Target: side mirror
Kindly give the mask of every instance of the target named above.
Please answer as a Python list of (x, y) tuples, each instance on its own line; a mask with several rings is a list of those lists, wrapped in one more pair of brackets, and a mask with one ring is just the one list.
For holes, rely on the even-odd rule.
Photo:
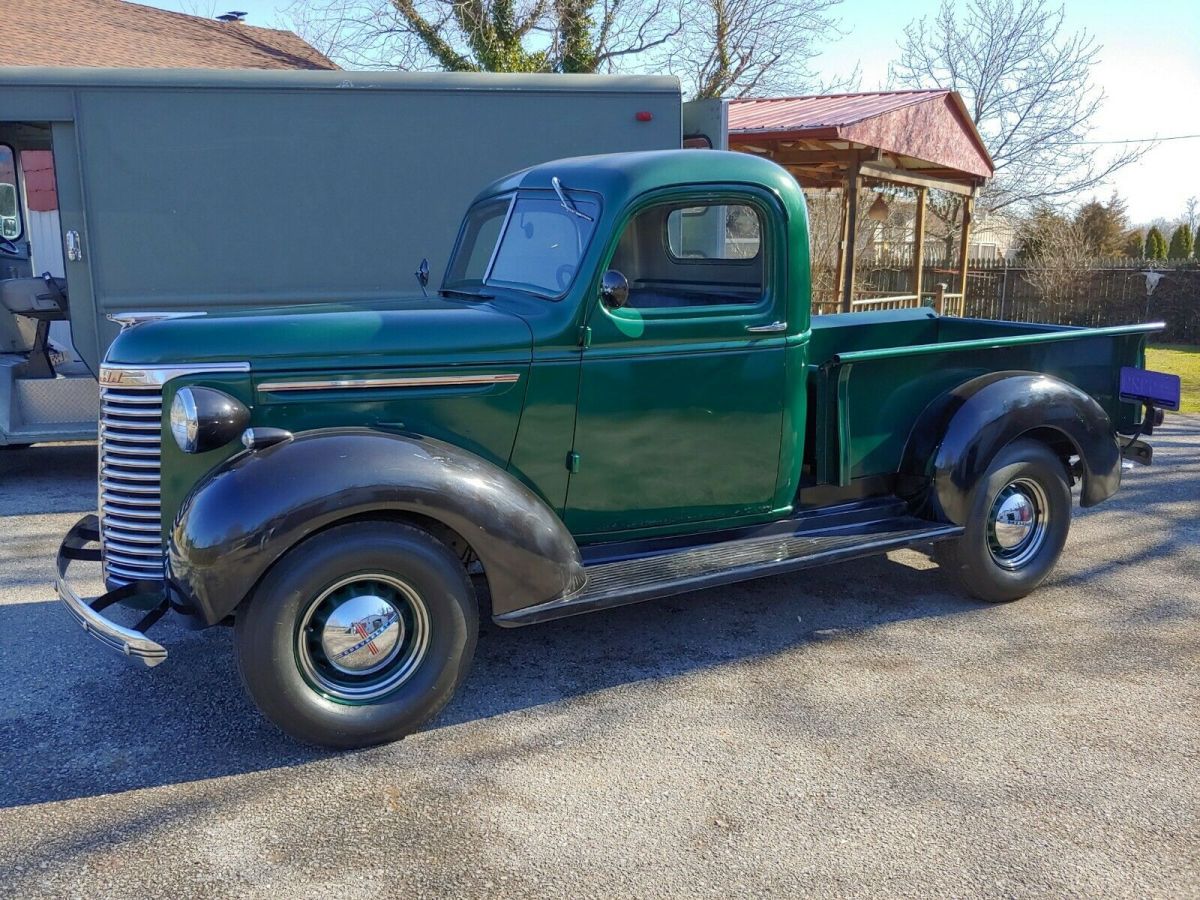
[(602, 302), (610, 309), (618, 309), (623, 307), (628, 303), (629, 287), (626, 277), (620, 272), (614, 269), (610, 269), (603, 275), (600, 292)]

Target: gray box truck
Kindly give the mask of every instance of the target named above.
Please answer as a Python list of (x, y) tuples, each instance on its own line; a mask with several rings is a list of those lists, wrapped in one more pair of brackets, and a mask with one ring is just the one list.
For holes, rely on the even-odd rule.
[[(557, 157), (679, 147), (685, 130), (678, 81), (668, 77), (0, 68), (0, 446), (95, 438), (98, 395), (94, 374), (119, 325), (108, 318), (160, 316), (234, 307), (384, 298), (414, 286), (414, 269), (427, 257), (435, 284), (445, 264), (461, 212), (482, 186), (504, 174)], [(719, 106), (696, 109), (697, 123), (720, 123)], [(721, 146), (724, 133), (708, 136), (708, 146)]]

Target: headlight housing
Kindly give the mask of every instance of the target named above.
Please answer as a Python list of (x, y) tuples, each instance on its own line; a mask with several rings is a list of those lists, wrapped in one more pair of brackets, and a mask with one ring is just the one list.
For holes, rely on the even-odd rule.
[(249, 423), (249, 410), (238, 399), (212, 388), (184, 386), (177, 391), (172, 402), (170, 413), (170, 426), (172, 435), (180, 449), (188, 453), (200, 453), (220, 447), (238, 438)]

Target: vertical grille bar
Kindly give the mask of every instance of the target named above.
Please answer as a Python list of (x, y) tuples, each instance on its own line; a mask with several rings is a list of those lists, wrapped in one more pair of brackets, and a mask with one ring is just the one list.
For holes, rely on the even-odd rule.
[(161, 537), (160, 470), (162, 391), (160, 386), (101, 386), (101, 412), (99, 433), (100, 481), (99, 497), (104, 576), (109, 585), (117, 586), (141, 579), (162, 580), (164, 576), (164, 550)]

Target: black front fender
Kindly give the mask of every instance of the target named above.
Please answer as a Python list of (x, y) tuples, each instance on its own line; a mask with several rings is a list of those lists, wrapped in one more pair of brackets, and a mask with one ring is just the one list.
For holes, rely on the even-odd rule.
[(168, 578), (177, 599), (211, 625), (223, 619), (246, 597), (269, 567), (306, 537), (341, 520), (375, 514), (409, 514), (430, 518), (454, 530), (471, 546), (484, 566), (496, 615), (551, 600), (578, 587), (584, 577), (577, 545), (559, 518), (531, 490), (498, 467), (458, 447), (431, 439), (359, 429), (331, 429), (308, 432), (264, 450), (236, 455), (205, 477), (187, 497), (172, 527), (168, 544)]
[(1027, 434), (1053, 439), (1056, 444), (1067, 444), (1080, 459), (1082, 472), (1081, 506), (1091, 506), (1114, 494), (1120, 485), (1121, 456), (1116, 434), (1108, 415), (1092, 397), (1071, 384), (1048, 375), (1019, 371), (1004, 371), (970, 380), (932, 403), (920, 416), (905, 448), (904, 475), (915, 476), (931, 487), (930, 498), (940, 516), (956, 524), (966, 524), (969, 492), (986, 471), (998, 451), (1013, 440)]

